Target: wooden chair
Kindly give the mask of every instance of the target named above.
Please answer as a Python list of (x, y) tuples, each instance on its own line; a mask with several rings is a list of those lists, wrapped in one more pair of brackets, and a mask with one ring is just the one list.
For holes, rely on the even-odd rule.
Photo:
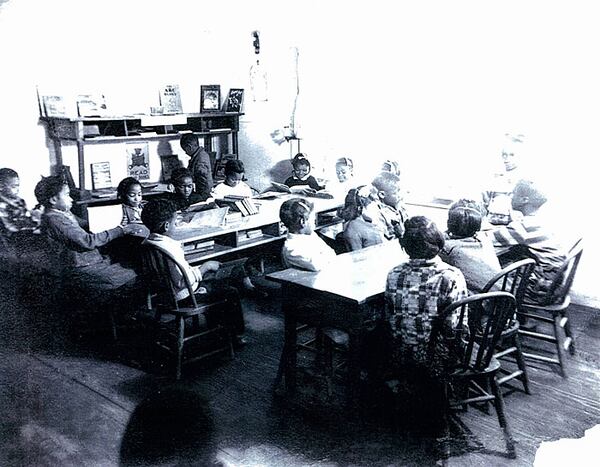
[[(216, 300), (206, 303), (198, 304), (192, 286), (182, 268), (171, 255), (166, 252), (150, 246), (143, 247), (142, 261), (146, 284), (148, 288), (148, 308), (154, 312), (154, 321), (157, 326), (158, 336), (157, 342), (159, 346), (175, 355), (175, 373), (176, 379), (180, 379), (183, 364), (194, 362), (221, 352), (228, 352), (233, 359), (234, 353), (231, 336), (223, 326), (217, 325), (213, 327), (201, 326), (201, 319), (207, 311), (228, 305), (226, 300)], [(176, 288), (173, 282), (170, 268), (173, 264), (178, 269), (185, 280), (186, 286), (189, 293), (188, 304), (184, 306), (176, 299)], [(189, 356), (184, 360), (184, 350), (191, 344), (203, 340), (208, 341), (211, 335), (216, 336), (215, 346), (198, 352), (195, 356)], [(165, 324), (164, 316), (175, 318)], [(191, 320), (191, 326), (185, 326)]]
[[(557, 351), (557, 359), (538, 354), (526, 353), (522, 354), (527, 358), (552, 364), (558, 365), (562, 376), (567, 377), (565, 366), (565, 357), (564, 353), (567, 349), (573, 356), (575, 349), (574, 337), (571, 330), (568, 308), (570, 304), (570, 291), (583, 251), (583, 242), (580, 238), (570, 251), (565, 260), (557, 272), (542, 303), (543, 304), (522, 303), (519, 313), (523, 317), (551, 324), (553, 328), (553, 334), (546, 334), (541, 332), (525, 330), (518, 330), (521, 335), (531, 338), (554, 343)], [(561, 330), (564, 330), (565, 336), (563, 340)]]
[[(519, 310), (524, 298), (525, 291), (532, 271), (536, 263), (534, 259), (526, 259), (516, 262), (506, 267), (501, 271), (489, 280), (482, 290), (482, 294), (494, 290), (498, 290), (510, 292), (516, 299), (517, 310)], [(519, 336), (519, 321), (512, 319), (508, 322), (508, 326), (502, 333), (499, 343), (500, 351), (494, 354), (495, 359), (500, 359), (512, 354), (514, 354), (518, 369), (517, 371), (509, 372), (501, 368), (501, 371), (509, 373), (498, 380), (498, 384), (501, 385), (512, 379), (517, 378), (521, 381), (527, 394), (530, 394), (526, 365), (524, 359)]]
[[(446, 307), (440, 316), (447, 316), (460, 308), (460, 323), (464, 322), (468, 307), (481, 307), (486, 309), (488, 318), (480, 333), (471, 333), (461, 360), (448, 374), (444, 386), (444, 394), (446, 400), (444, 450), (445, 457), (449, 457), (449, 418), (451, 409), (457, 407), (463, 407), (468, 404), (492, 401), (504, 436), (509, 456), (512, 458), (516, 457), (514, 442), (505, 417), (503, 400), (496, 376), (501, 364), (494, 356), (496, 346), (504, 330), (516, 311), (516, 302), (514, 296), (508, 292), (490, 292), (478, 294), (456, 302)], [(456, 349), (462, 347), (462, 333), (458, 332), (451, 345)], [(466, 394), (450, 396), (452, 387), (466, 387)], [(492, 395), (475, 382), (483, 380), (492, 389)], [(440, 327), (437, 321), (436, 330), (432, 331), (432, 339), (439, 331)]]

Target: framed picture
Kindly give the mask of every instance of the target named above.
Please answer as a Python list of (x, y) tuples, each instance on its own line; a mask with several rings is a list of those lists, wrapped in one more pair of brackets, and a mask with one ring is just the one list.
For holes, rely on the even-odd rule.
[(162, 171), (161, 180), (165, 183), (170, 183), (171, 179), (171, 174), (175, 169), (183, 166), (177, 155), (162, 155), (161, 158), (161, 167)]
[(220, 103), (221, 99), (220, 92), (220, 85), (201, 85), (201, 99), (200, 112), (211, 112), (220, 110)]
[(226, 100), (225, 107), (225, 112), (241, 112), (243, 101), (244, 89), (235, 89), (230, 89)]
[(101, 162), (97, 163), (91, 163), (91, 169), (93, 191), (94, 190), (112, 188), (111, 174), (109, 162)]

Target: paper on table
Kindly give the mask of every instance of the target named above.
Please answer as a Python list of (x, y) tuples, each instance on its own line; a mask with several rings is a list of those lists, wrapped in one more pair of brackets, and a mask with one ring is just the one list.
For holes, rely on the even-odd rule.
[(213, 209), (197, 212), (189, 212), (181, 214), (176, 224), (177, 228), (183, 229), (209, 227), (220, 227), (224, 225), (226, 216), (229, 209), (228, 207)]

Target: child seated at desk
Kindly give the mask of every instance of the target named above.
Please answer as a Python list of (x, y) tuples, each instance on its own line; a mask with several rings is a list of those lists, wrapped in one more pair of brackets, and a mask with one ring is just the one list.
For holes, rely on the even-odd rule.
[(123, 217), (120, 225), (126, 225), (132, 223), (143, 225), (141, 218), (141, 213), (145, 202), (142, 198), (142, 187), (140, 182), (134, 177), (127, 177), (120, 182), (117, 188), (117, 198), (122, 202)]
[(363, 186), (350, 189), (346, 197), (344, 206), (340, 211), (340, 216), (346, 221), (342, 235), (348, 249), (351, 251), (357, 250), (383, 242), (385, 227), (378, 223), (379, 216), (379, 208), (376, 201), (377, 192), (373, 186)]
[(288, 230), (288, 234), (282, 250), (282, 259), (285, 267), (293, 267), (315, 271), (321, 270), (335, 259), (335, 252), (314, 232), (315, 220), (314, 205), (309, 201), (298, 198), (293, 198), (285, 201), (281, 206), (279, 214), (281, 220)]
[[(229, 306), (214, 313), (210, 313), (208, 318), (226, 327), (234, 338), (234, 345), (238, 347), (245, 345), (246, 341), (243, 336), (245, 327), (239, 294), (235, 288), (213, 280), (206, 280), (203, 276), (212, 271), (217, 271), (221, 265), (216, 261), (208, 261), (197, 267), (191, 266), (185, 258), (184, 251), (180, 242), (171, 238), (174, 230), (176, 219), (176, 207), (170, 200), (159, 199), (149, 201), (142, 212), (142, 220), (151, 233), (142, 244), (150, 245), (171, 255), (181, 267), (192, 285), (197, 299), (200, 303), (208, 298), (213, 299), (223, 298), (227, 300)], [(182, 301), (190, 296), (184, 279), (181, 275), (179, 269), (172, 267), (171, 272), (173, 280), (177, 287), (176, 294), (177, 301)]]
[(8, 239), (15, 233), (22, 231), (32, 231), (36, 229), (39, 224), (39, 217), (36, 219), (28, 209), (24, 200), (19, 195), (20, 180), (17, 172), (9, 168), (2, 168), (0, 171), (0, 235)]
[(386, 227), (385, 238), (389, 240), (395, 238), (401, 238), (404, 232), (404, 224), (408, 217), (402, 201), (400, 182), (400, 178), (396, 175), (390, 172), (380, 172), (373, 181), (372, 185), (376, 188), (379, 201), (381, 220)]
[(35, 194), (38, 201), (44, 208), (41, 224), (42, 233), (61, 248), (60, 252), (66, 272), (75, 285), (96, 290), (107, 290), (116, 289), (126, 285), (134, 285), (136, 278), (135, 272), (117, 263), (112, 263), (99, 252), (98, 248), (107, 244), (113, 240), (127, 234), (142, 235), (144, 230), (140, 225), (130, 224), (113, 228), (99, 233), (92, 234), (83, 229), (78, 218), (71, 213), (72, 201), (68, 186), (61, 176), (51, 176), (43, 178), (35, 187)]
[(343, 199), (351, 188), (355, 188), (357, 185), (354, 175), (354, 165), (352, 159), (345, 157), (341, 157), (336, 162), (335, 167), (337, 180), (332, 181), (327, 183), (326, 189), (337, 199)]
[(460, 269), (464, 275), (469, 291), (476, 293), (480, 293), (489, 280), (500, 271), (501, 267), (490, 238), (484, 234), (479, 234), (483, 217), (482, 208), (476, 201), (461, 199), (451, 206), (448, 213), (447, 229), (447, 236), (444, 247), (440, 253), (441, 260)]
[(217, 207), (214, 203), (209, 202), (201, 195), (194, 191), (194, 183), (192, 174), (188, 168), (180, 167), (173, 170), (171, 178), (171, 184), (173, 185), (174, 193), (167, 194), (163, 197), (175, 203), (176, 210), (180, 211), (185, 210), (191, 205), (201, 202), (207, 201), (205, 209), (211, 209)]
[(215, 186), (212, 191), (212, 197), (216, 199), (221, 199), (227, 196), (232, 196), (252, 197), (252, 188), (243, 181), (245, 170), (243, 162), (238, 160), (228, 160), (225, 165), (224, 173), (225, 181)]
[[(402, 387), (408, 413), (404, 415), (413, 423), (431, 423), (439, 418), (444, 410), (442, 393), (443, 385), (440, 378), (444, 376), (449, 364), (453, 363), (459, 355), (452, 355), (446, 338), (453, 336), (459, 324), (460, 309), (447, 316), (440, 316), (440, 312), (447, 306), (456, 301), (467, 297), (467, 289), (463, 275), (460, 270), (443, 262), (438, 256), (444, 245), (444, 236), (433, 222), (421, 215), (408, 219), (405, 223), (405, 233), (399, 242), (410, 258), (408, 262), (396, 266), (388, 273), (385, 294), (385, 314), (391, 337), (390, 370), (399, 379), (393, 380), (395, 391)], [(440, 332), (433, 335), (431, 331), (437, 321), (442, 325)], [(415, 413), (415, 407), (425, 413)], [(430, 342), (432, 335), (437, 340)]]
[(319, 184), (314, 176), (310, 175), (311, 165), (309, 161), (303, 153), (299, 153), (292, 159), (293, 175), (287, 178), (284, 183), (287, 187), (304, 186), (310, 188), (313, 190), (318, 191), (324, 189)]

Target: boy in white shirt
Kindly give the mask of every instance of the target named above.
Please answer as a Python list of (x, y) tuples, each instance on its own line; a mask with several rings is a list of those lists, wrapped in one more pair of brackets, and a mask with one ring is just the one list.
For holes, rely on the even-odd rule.
[(314, 231), (315, 223), (314, 205), (309, 201), (298, 198), (294, 198), (285, 201), (280, 208), (280, 219), (288, 229), (288, 235), (282, 250), (282, 259), (285, 266), (314, 271), (319, 271), (332, 262), (336, 256), (334, 250), (327, 245)]
[[(143, 241), (143, 245), (150, 245), (171, 255), (182, 268), (192, 286), (199, 305), (207, 300), (222, 298), (227, 301), (227, 305), (222, 309), (207, 314), (208, 320), (225, 326), (234, 338), (234, 346), (241, 347), (247, 343), (243, 336), (245, 325), (239, 295), (235, 288), (214, 280), (207, 280), (202, 277), (210, 271), (217, 271), (221, 265), (216, 261), (208, 261), (197, 267), (191, 266), (186, 260), (181, 243), (171, 238), (175, 226), (176, 216), (176, 206), (172, 201), (163, 199), (150, 200), (143, 209), (141, 217), (144, 224), (150, 231), (150, 235)], [(185, 280), (178, 268), (171, 264), (170, 269), (172, 278), (176, 288), (176, 297), (178, 301), (187, 299), (189, 295)]]
[(227, 160), (224, 171), (225, 175), (225, 181), (213, 187), (212, 197), (216, 199), (221, 199), (227, 196), (235, 196), (252, 197), (252, 189), (243, 181), (245, 171), (243, 163), (238, 160)]

